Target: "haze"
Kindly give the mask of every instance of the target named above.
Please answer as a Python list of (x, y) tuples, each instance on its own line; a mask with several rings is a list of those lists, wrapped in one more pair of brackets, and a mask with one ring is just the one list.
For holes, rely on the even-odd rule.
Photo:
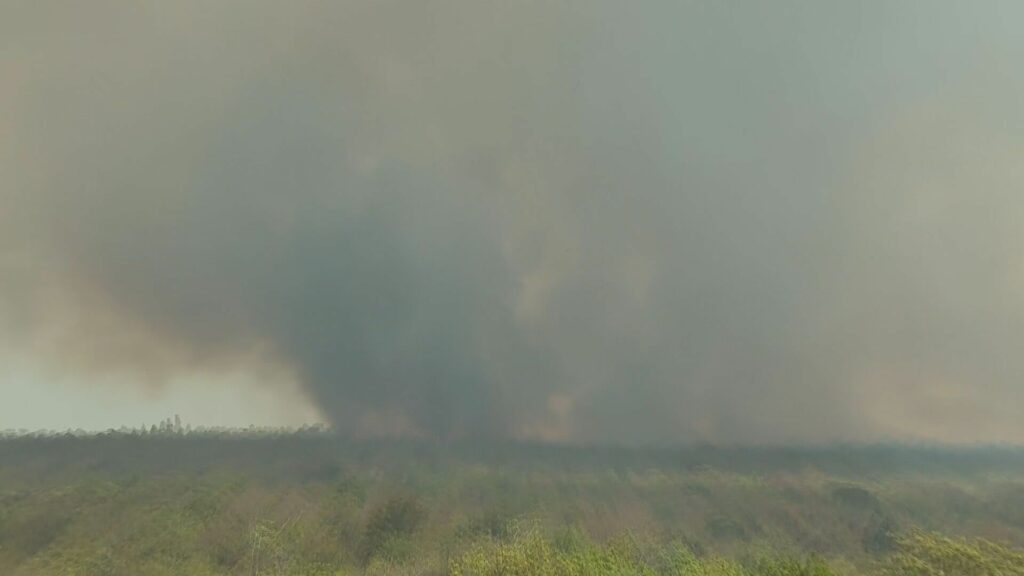
[(4, 2), (0, 14), (0, 427), (132, 426), (174, 413), (210, 424), (293, 424), (322, 419), (344, 433), (448, 439), (472, 436), (582, 443), (800, 443), (917, 440), (964, 443), (1024, 441), (1024, 114), (1024, 4), (1017, 2), (721, 2), (499, 1), (184, 2)]

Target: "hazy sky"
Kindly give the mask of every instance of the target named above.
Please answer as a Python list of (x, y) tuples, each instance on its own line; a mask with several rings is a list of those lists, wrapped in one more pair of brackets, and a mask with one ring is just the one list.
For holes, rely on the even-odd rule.
[(0, 427), (98, 428), (149, 423), (177, 412), (193, 423), (237, 425), (327, 421), (345, 432), (447, 438), (468, 435), (588, 442), (800, 442), (920, 439), (959, 442), (1024, 442), (1024, 36), (1021, 2), (776, 2), (407, 0), (98, 2), (9, 1), (0, 6)]

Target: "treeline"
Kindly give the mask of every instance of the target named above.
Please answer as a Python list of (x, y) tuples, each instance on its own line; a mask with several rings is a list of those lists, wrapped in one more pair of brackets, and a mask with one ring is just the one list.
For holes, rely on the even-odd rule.
[(322, 424), (294, 428), (253, 426), (242, 428), (190, 426), (173, 417), (156, 424), (134, 428), (124, 427), (101, 432), (6, 430), (0, 434), (0, 465), (14, 466), (49, 460), (54, 466), (75, 466), (82, 461), (106, 462), (121, 468), (137, 468), (142, 472), (163, 467), (262, 464), (273, 462), (294, 462), (298, 470), (370, 463), (385, 467), (478, 465), (554, 472), (600, 470), (628, 471), (654, 469), (672, 471), (711, 469), (747, 474), (801, 471), (811, 469), (840, 476), (859, 477), (875, 474), (961, 475), (1024, 474), (1024, 448), (1013, 446), (978, 446), (962, 447), (904, 444), (736, 447), (700, 445), (664, 447), (582, 446), (515, 441), (465, 439), (443, 442), (415, 439), (353, 438), (338, 434)]
[(80, 428), (60, 430), (46, 429), (37, 429), (33, 430), (25, 428), (0, 430), (0, 440), (27, 438), (37, 439), (74, 437), (81, 438), (98, 438), (123, 436), (134, 437), (169, 436), (188, 436), (192, 435), (211, 437), (237, 436), (244, 437), (288, 436), (292, 435), (304, 437), (329, 434), (331, 428), (321, 423), (295, 427), (279, 426), (275, 427), (265, 426), (230, 427), (183, 424), (179, 415), (175, 415), (148, 426), (144, 423), (138, 427), (122, 426), (101, 431), (88, 431)]

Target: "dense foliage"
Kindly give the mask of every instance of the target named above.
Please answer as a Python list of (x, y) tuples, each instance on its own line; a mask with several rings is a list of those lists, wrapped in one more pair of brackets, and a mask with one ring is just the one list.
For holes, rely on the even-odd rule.
[(896, 447), (791, 449), (721, 449), (635, 450), (516, 445), (450, 445), (342, 440), (323, 431), (192, 431), (167, 423), (144, 432), (113, 432), (105, 435), (11, 434), (0, 440), (0, 574), (16, 576), (297, 575), (361, 574), (482, 576), (561, 575), (928, 576), (1024, 576), (1024, 454), (1005, 448), (962, 450)]

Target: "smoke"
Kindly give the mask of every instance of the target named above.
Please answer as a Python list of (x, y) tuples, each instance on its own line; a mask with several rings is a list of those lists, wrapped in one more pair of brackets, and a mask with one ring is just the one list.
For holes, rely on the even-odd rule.
[(358, 434), (518, 437), (585, 442), (776, 442), (923, 438), (959, 442), (1024, 440), (1024, 355), (1024, 226), (1023, 42), (1013, 26), (1024, 14), (1017, 3), (823, 6), (795, 3), (755, 6), (676, 2), (355, 2), (12, 3), (0, 11), (0, 342), (74, 371), (132, 370), (142, 386), (196, 366), (290, 372), (333, 426)]

